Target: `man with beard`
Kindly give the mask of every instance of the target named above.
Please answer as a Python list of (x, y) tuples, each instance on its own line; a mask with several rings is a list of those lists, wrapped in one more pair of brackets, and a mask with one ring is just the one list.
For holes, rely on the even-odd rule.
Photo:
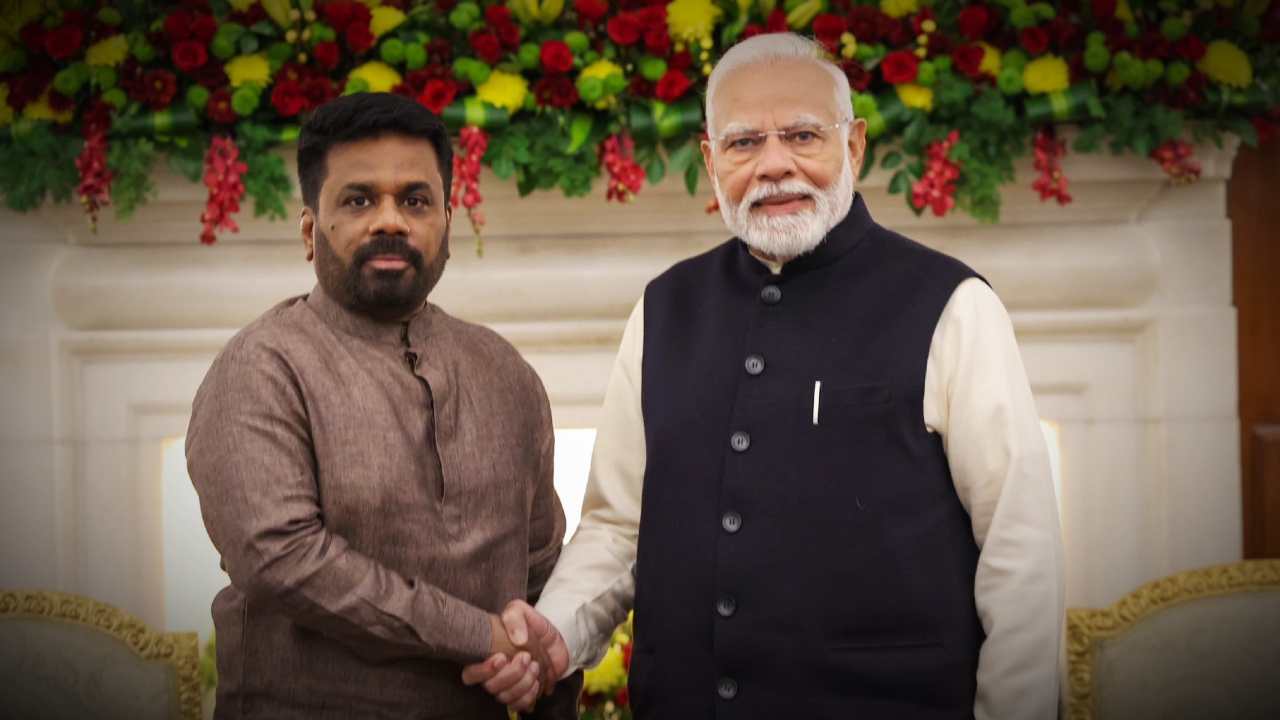
[[(531, 627), (565, 658), (556, 671), (596, 663), (614, 626), (635, 606), (629, 694), (637, 718), (1055, 718), (1063, 609), (1061, 540), (1046, 448), (1008, 314), (988, 285), (964, 264), (876, 225), (853, 183), (863, 159), (865, 122), (852, 117), (848, 80), (811, 42), (794, 35), (768, 33), (728, 50), (709, 78), (703, 153), (725, 223), (737, 238), (668, 270), (649, 284), (626, 326), (606, 398), (580, 523), (534, 611), (518, 602), (502, 615), (510, 631)], [(473, 665), (466, 679), (502, 692), (506, 682)]]
[[(553, 665), (540, 645), (517, 648), (494, 613), (514, 599), (536, 598), (560, 553), (564, 516), (552, 484), (553, 430), (547, 397), (537, 376), (508, 343), (485, 328), (459, 321), (427, 301), (449, 258), (451, 148), (441, 120), (413, 101), (391, 94), (354, 94), (319, 107), (301, 131), (297, 154), (302, 197), (301, 236), (319, 282), (309, 294), (283, 301), (238, 333), (216, 358), (194, 401), (186, 443), (189, 473), (198, 492), (205, 524), (232, 582), (213, 601), (219, 671), (217, 718), (507, 718), (506, 704), (527, 709), (550, 683), (539, 681)], [(497, 700), (459, 681), (461, 666), (492, 656), (489, 666), (510, 686)], [(538, 704), (542, 716), (575, 717), (575, 688), (564, 684), (560, 697)]]

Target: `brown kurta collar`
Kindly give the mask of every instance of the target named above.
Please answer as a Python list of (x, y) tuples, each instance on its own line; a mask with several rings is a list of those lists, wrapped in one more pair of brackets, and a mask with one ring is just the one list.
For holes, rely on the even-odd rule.
[(436, 310), (435, 306), (427, 302), (407, 318), (389, 322), (377, 320), (346, 308), (333, 299), (317, 284), (307, 298), (306, 303), (325, 323), (349, 335), (372, 342), (399, 345), (406, 345), (406, 325), (410, 339), (424, 339)]

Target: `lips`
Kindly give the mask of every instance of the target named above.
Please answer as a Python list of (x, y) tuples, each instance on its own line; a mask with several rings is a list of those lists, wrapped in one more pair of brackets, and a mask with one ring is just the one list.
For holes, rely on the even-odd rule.
[(802, 193), (783, 193), (769, 196), (753, 202), (751, 205), (753, 208), (765, 206), (778, 206), (809, 199), (809, 195)]
[(408, 268), (411, 264), (408, 258), (399, 255), (381, 254), (368, 259), (365, 263), (376, 270), (402, 270)]

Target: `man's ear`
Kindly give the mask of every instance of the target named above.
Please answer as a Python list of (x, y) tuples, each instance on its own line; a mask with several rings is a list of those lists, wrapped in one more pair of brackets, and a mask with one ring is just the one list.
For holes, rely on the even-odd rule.
[(700, 148), (703, 158), (707, 176), (714, 179), (716, 177), (714, 169), (712, 147), (710, 140), (702, 140), (700, 143)]
[(849, 140), (850, 161), (855, 180), (861, 176), (862, 167), (865, 157), (867, 124), (865, 118), (857, 118), (850, 123)]
[(313, 261), (315, 254), (315, 218), (313, 210), (308, 207), (304, 207), (300, 216), (300, 231), (304, 246), (306, 259), (309, 262)]

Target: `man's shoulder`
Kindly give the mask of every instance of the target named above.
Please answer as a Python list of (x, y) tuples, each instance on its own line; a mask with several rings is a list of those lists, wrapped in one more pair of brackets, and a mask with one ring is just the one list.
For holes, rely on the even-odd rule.
[(438, 306), (432, 305), (430, 309), (435, 330), (432, 334), (447, 338), (451, 351), (463, 356), (467, 362), (480, 363), (488, 370), (507, 371), (528, 369), (528, 365), (513, 344), (490, 327), (453, 316)]
[(660, 286), (677, 281), (682, 278), (699, 278), (710, 272), (714, 272), (732, 257), (735, 247), (739, 241), (735, 236), (699, 254), (680, 260), (651, 280), (649, 284), (651, 288)]
[(960, 259), (878, 224), (874, 224), (869, 232), (873, 252), (879, 255), (875, 262), (883, 269), (897, 268), (905, 275), (932, 283), (943, 281), (951, 285), (956, 285), (971, 277), (985, 280), (982, 276)]
[(311, 311), (306, 306), (306, 295), (299, 295), (279, 302), (233, 335), (219, 355), (217, 362), (232, 362), (247, 361), (284, 353), (288, 347), (305, 341), (307, 336), (306, 322)]

